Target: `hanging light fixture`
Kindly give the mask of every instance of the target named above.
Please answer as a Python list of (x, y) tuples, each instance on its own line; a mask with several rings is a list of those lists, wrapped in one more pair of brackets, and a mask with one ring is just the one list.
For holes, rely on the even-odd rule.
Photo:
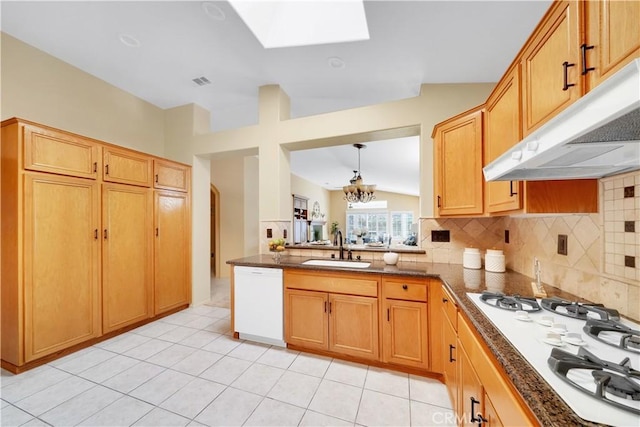
[(358, 149), (358, 169), (354, 171), (354, 175), (350, 181), (350, 185), (344, 186), (343, 190), (345, 194), (345, 200), (351, 203), (359, 202), (362, 203), (366, 203), (374, 199), (375, 199), (375, 185), (364, 185), (360, 172), (360, 150), (367, 147), (362, 144), (354, 144), (352, 145)]

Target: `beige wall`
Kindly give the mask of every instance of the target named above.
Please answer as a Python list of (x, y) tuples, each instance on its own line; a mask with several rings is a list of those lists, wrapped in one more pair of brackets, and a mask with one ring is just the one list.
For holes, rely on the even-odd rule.
[(2, 86), (1, 109), (1, 120), (18, 117), (100, 140), (160, 156), (164, 156), (164, 114), (163, 110), (80, 70), (60, 60), (1, 32), (1, 71)]
[[(220, 193), (220, 228), (219, 232), (220, 246), (220, 277), (228, 277), (230, 270), (225, 261), (243, 257), (245, 240), (244, 217), (245, 204), (244, 187), (244, 157), (237, 156), (223, 159), (215, 159), (211, 161), (211, 181), (216, 187)], [(194, 237), (203, 232), (194, 225)]]

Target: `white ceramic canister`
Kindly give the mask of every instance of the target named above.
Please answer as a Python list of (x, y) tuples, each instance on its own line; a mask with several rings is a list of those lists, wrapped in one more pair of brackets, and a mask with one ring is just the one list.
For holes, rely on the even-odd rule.
[(506, 268), (505, 263), (505, 257), (502, 250), (488, 249), (485, 256), (485, 270), (491, 272), (505, 272)]
[(465, 248), (463, 254), (463, 267), (471, 269), (481, 269), (481, 254), (479, 248)]

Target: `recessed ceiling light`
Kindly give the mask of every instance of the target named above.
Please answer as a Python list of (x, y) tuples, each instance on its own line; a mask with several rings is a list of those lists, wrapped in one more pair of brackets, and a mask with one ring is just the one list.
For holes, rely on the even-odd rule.
[(369, 35), (363, 0), (325, 1), (262, 1), (228, 0), (232, 7), (253, 33), (264, 48), (274, 48), (300, 46), (368, 40)]
[(141, 42), (136, 38), (130, 35), (126, 34), (119, 34), (119, 39), (125, 46), (129, 47), (136, 48), (141, 46)]
[(220, 21), (225, 20), (226, 16), (225, 14), (215, 3), (211, 2), (203, 2), (202, 4), (202, 8), (206, 14), (213, 18), (213, 19), (218, 20)]
[(336, 69), (342, 69), (346, 67), (344, 60), (338, 57), (328, 57), (327, 61), (330, 67)]

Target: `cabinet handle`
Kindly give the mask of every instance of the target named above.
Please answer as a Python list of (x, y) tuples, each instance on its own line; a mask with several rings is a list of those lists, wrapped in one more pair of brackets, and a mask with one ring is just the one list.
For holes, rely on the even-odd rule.
[(518, 194), (518, 193), (514, 191), (513, 187), (514, 181), (510, 181), (510, 197), (512, 197)]
[(332, 304), (333, 303), (329, 302), (329, 314), (333, 313), (332, 312)]
[(390, 309), (387, 309), (387, 321), (390, 321)]
[(453, 349), (454, 351), (456, 347), (450, 344), (449, 347), (449, 362), (455, 362), (456, 360), (453, 356), (452, 351), (453, 353)]
[(95, 229), (94, 232), (94, 239), (97, 240), (98, 238), (98, 229)]
[(448, 303), (448, 299), (446, 298), (442, 298), (442, 302), (444, 303)]
[(105, 165), (105, 174), (108, 175), (109, 175), (109, 165), (107, 165), (109, 164)]
[(159, 235), (159, 228), (156, 227), (155, 234), (156, 237), (160, 236)]
[(582, 70), (581, 75), (585, 75), (590, 71), (596, 70), (595, 69), (595, 67), (587, 67), (587, 61), (586, 56), (587, 50), (595, 49), (593, 45), (588, 45), (585, 43), (580, 46), (582, 59)]
[(97, 162), (94, 162), (93, 165), (93, 172), (96, 173), (97, 171)]
[(472, 396), (470, 397), (471, 403), (471, 422), (473, 423), (477, 422), (481, 422), (481, 419), (477, 417), (476, 418), (475, 408), (475, 404), (478, 404), (481, 403)]
[(104, 229), (103, 236), (105, 240), (108, 239), (108, 233), (107, 229)]
[(563, 64), (563, 77), (564, 81), (563, 88), (562, 90), (565, 91), (569, 89), (569, 87), (572, 87), (576, 85), (572, 83), (570, 85), (568, 82), (568, 68), (571, 67), (575, 66), (575, 64), (571, 64), (567, 61), (566, 60)]
[(403, 284), (402, 287), (403, 290), (407, 290), (408, 288), (409, 287), (405, 284)]
[(439, 194), (437, 197), (437, 207), (440, 208), (441, 206), (441, 197)]
[(155, 176), (155, 182), (158, 183), (158, 180), (159, 178), (157, 173)]
[(478, 413), (477, 415), (478, 427), (482, 427), (483, 423), (487, 423), (488, 421), (487, 419), (483, 417), (482, 413)]
[(327, 303), (325, 300), (324, 305), (324, 311), (326, 314), (327, 310)]

